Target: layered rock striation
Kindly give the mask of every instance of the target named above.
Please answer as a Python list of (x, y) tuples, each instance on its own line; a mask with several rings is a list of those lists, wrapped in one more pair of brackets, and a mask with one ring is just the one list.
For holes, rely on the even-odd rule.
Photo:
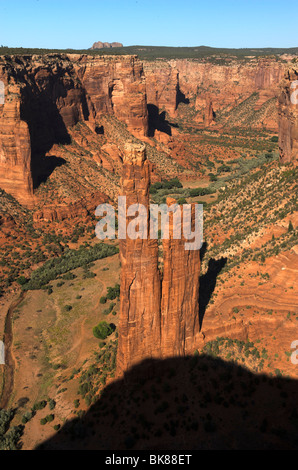
[(291, 162), (297, 164), (298, 162), (298, 67), (291, 67), (286, 73), (284, 79), (281, 84), (281, 91), (279, 97), (279, 139), (280, 159), (282, 163), (287, 163)]
[[(146, 158), (145, 145), (127, 144), (125, 151), (122, 185), (122, 193), (126, 198), (127, 207), (133, 204), (142, 204), (146, 209), (145, 218), (147, 222), (143, 228), (146, 237), (133, 240), (128, 237), (120, 240), (121, 278), (121, 297), (119, 331), (119, 343), (117, 361), (117, 374), (120, 375), (129, 368), (145, 359), (152, 358), (161, 358), (185, 355), (194, 351), (199, 331), (198, 303), (199, 295), (200, 251), (185, 251), (185, 239), (174, 239), (173, 223), (174, 214), (169, 219), (169, 238), (163, 241), (164, 272), (162, 277), (159, 267), (159, 241), (150, 236), (149, 203), (150, 170), (149, 163)], [(128, 217), (124, 222), (128, 226), (132, 222)]]
[[(259, 59), (254, 58), (242, 62), (230, 59), (217, 63), (211, 59), (207, 61), (199, 61), (187, 59), (181, 59), (166, 61), (144, 61), (144, 70), (146, 79), (148, 103), (157, 107), (160, 111), (165, 110), (170, 116), (175, 117), (179, 103), (193, 103), (196, 113), (195, 120), (209, 126), (213, 120), (209, 117), (222, 111), (227, 112), (247, 99), (254, 93), (258, 94), (254, 104), (255, 112), (266, 103), (277, 98), (279, 84), (284, 75), (285, 65), (280, 61), (265, 58)], [(277, 112), (275, 117), (268, 113), (261, 124), (277, 130)]]
[(20, 93), (19, 86), (10, 87), (10, 97), (6, 91), (6, 97), (4, 105), (0, 105), (0, 187), (24, 204), (30, 204), (33, 194), (33, 183), (31, 171), (31, 145), (30, 134), (28, 124), (21, 119), (21, 105), (19, 100), (14, 98)]
[(96, 50), (101, 49), (114, 48), (123, 47), (123, 44), (118, 42), (113, 42), (111, 43), (107, 42), (103, 42), (99, 41), (94, 43), (91, 49)]
[(36, 211), (33, 215), (33, 220), (35, 223), (42, 222), (60, 222), (66, 219), (74, 219), (78, 217), (83, 218), (90, 214), (93, 214), (96, 208), (99, 204), (103, 204), (108, 202), (108, 197), (100, 191), (95, 191), (97, 192), (91, 194), (87, 197), (81, 199), (73, 203), (66, 204), (62, 204), (50, 205)]
[[(132, 240), (128, 237), (120, 241), (121, 281), (121, 299), (119, 329), (119, 343), (117, 359), (117, 369), (119, 374), (139, 362), (145, 357), (160, 357), (161, 327), (161, 318), (160, 307), (161, 291), (160, 276), (158, 268), (158, 240), (149, 240), (149, 228), (147, 224), (146, 234), (147, 240)], [(125, 150), (122, 185), (122, 192), (126, 197), (127, 208), (133, 204), (143, 204), (147, 209), (146, 221), (149, 217), (148, 209), (149, 201), (150, 169), (145, 153), (145, 146), (127, 145)], [(123, 220), (124, 224), (128, 224), (130, 220)]]

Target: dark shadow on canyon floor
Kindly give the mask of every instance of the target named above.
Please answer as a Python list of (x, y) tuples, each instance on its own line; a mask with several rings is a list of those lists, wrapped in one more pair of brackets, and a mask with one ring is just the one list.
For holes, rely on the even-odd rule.
[(66, 160), (60, 157), (52, 156), (48, 156), (46, 157), (40, 157), (36, 165), (32, 164), (32, 171), (33, 185), (36, 189), (41, 183), (45, 182), (56, 168), (66, 164)]
[(297, 405), (298, 381), (282, 378), (270, 378), (264, 375), (256, 375), (232, 362), (226, 362), (206, 355), (163, 360), (148, 360), (132, 368), (123, 378), (106, 386), (101, 396), (84, 416), (67, 422), (56, 435), (39, 446), (37, 450), (73, 449), (92, 450), (166, 450), (237, 449), (298, 449), (298, 409)]
[[(212, 259), (209, 260), (207, 272), (200, 277), (199, 300), (199, 313), (200, 329), (202, 326), (206, 310), (216, 286), (218, 276), (227, 263), (227, 258), (222, 258), (218, 260)], [(201, 249), (201, 262), (202, 262), (206, 253), (208, 248), (207, 243), (204, 243)]]
[(155, 133), (156, 130), (163, 133), (167, 134), (168, 136), (172, 136), (172, 127), (178, 127), (177, 125), (169, 122), (166, 118), (166, 112), (164, 111), (160, 113), (158, 107), (152, 104), (148, 104), (147, 109), (148, 107), (149, 134), (148, 132), (149, 137), (154, 137)]

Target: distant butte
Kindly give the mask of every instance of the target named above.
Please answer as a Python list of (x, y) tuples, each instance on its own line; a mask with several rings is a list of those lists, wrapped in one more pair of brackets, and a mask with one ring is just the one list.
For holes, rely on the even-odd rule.
[(110, 42), (103, 42), (99, 41), (94, 43), (91, 49), (101, 49), (114, 48), (123, 47), (123, 44), (118, 42), (108, 43)]

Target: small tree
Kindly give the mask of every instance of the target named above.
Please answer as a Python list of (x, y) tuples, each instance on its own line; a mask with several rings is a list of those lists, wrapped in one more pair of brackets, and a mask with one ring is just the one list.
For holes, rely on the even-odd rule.
[(93, 328), (93, 332), (94, 336), (98, 339), (104, 340), (109, 336), (115, 331), (115, 326), (112, 324), (108, 324), (107, 322), (103, 321), (104, 322), (100, 322), (97, 326)]

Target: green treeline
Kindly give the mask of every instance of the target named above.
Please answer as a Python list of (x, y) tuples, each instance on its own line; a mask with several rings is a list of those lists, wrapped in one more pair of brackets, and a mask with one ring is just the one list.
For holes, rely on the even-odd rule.
[(49, 260), (41, 267), (32, 273), (30, 280), (22, 286), (24, 290), (36, 290), (41, 288), (48, 284), (51, 281), (64, 274), (77, 268), (86, 266), (92, 262), (117, 254), (120, 249), (116, 246), (108, 245), (103, 243), (99, 243), (90, 248), (82, 247), (77, 250), (69, 250), (60, 257)]

